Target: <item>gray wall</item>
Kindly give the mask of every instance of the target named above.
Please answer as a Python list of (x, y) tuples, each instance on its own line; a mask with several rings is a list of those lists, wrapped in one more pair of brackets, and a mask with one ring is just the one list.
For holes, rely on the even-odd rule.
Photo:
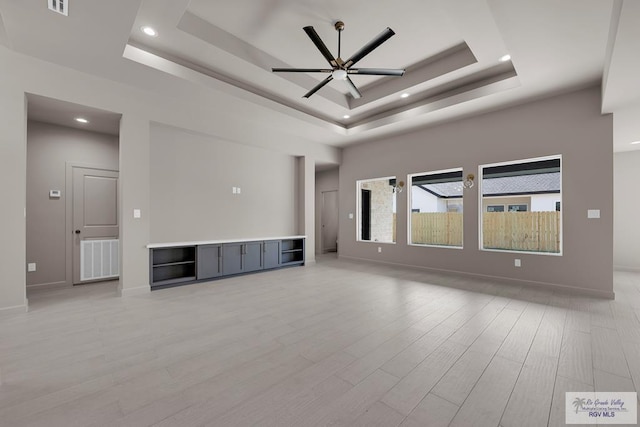
[[(71, 235), (66, 232), (66, 205), (71, 195), (67, 194), (66, 179), (67, 163), (118, 170), (118, 137), (32, 121), (29, 121), (27, 131), (27, 220), (26, 224), (27, 238), (27, 263), (37, 263), (37, 271), (27, 273), (27, 286), (39, 285), (70, 284), (72, 279), (66, 269), (67, 258), (66, 243)], [(49, 199), (49, 190), (61, 190), (63, 196), (59, 199)]]
[[(153, 124), (151, 128), (151, 185), (151, 242), (164, 242), (280, 236), (297, 234), (297, 170), (295, 157), (264, 149), (235, 143), (166, 126)], [(241, 194), (232, 194), (232, 187), (241, 187)]]
[[(179, 80), (167, 74), (158, 73), (145, 80), (146, 87), (142, 89), (15, 53), (0, 45), (0, 63), (3, 69), (0, 84), (0, 169), (0, 180), (7, 184), (0, 216), (0, 313), (26, 310), (26, 183), (27, 117), (25, 93), (39, 95), (122, 114), (120, 133), (120, 149), (121, 255), (122, 259), (119, 291), (122, 296), (149, 292), (148, 271), (148, 251), (145, 246), (150, 242), (150, 219), (154, 213), (150, 208), (150, 123), (159, 123), (214, 136), (219, 139), (305, 159), (310, 172), (316, 163), (339, 164), (341, 150), (307, 139), (302, 132), (293, 132), (297, 119), (258, 104), (249, 104), (216, 87), (225, 85), (201, 85)], [(300, 187), (305, 197), (305, 204), (312, 208), (315, 195), (313, 191), (314, 173), (303, 175), (304, 185)], [(303, 229), (313, 241), (313, 210), (305, 209), (305, 223), (311, 223)], [(261, 127), (247, 126), (247, 121), (257, 119), (271, 125)], [(142, 72), (137, 64), (130, 64), (129, 73)], [(132, 213), (134, 209), (142, 210), (142, 218), (134, 219)]]
[(321, 222), (322, 200), (322, 192), (329, 191), (338, 190), (339, 186), (339, 168), (334, 168), (332, 169), (320, 171), (316, 173), (316, 187), (315, 194), (316, 192), (315, 213), (315, 229), (316, 239), (315, 250), (316, 254), (320, 254), (322, 249), (321, 248), (322, 243), (321, 238)]
[[(11, 80), (2, 78), (0, 82), (0, 135), (0, 181), (5, 184), (0, 213), (0, 270), (0, 313), (24, 311), (27, 307), (26, 290), (26, 163), (26, 146), (27, 106), (25, 92), (17, 85), (12, 85)], [(5, 64), (0, 55), (0, 63)], [(0, 45), (0, 54), (3, 49)]]
[[(600, 114), (600, 88), (592, 88), (434, 127), (386, 140), (345, 148), (340, 169), (340, 256), (445, 270), (581, 289), (602, 296), (612, 296), (613, 237), (613, 189), (612, 116)], [(563, 256), (485, 252), (478, 249), (478, 186), (464, 192), (464, 249), (413, 247), (407, 246), (407, 191), (400, 193), (397, 202), (397, 245), (356, 241), (356, 219), (348, 219), (348, 213), (356, 213), (355, 180), (397, 175), (399, 180), (412, 173), (463, 167), (465, 173), (478, 174), (478, 165), (545, 156), (557, 154), (563, 155)], [(587, 219), (587, 209), (601, 209), (601, 219)], [(514, 268), (514, 257), (522, 260), (522, 268)], [(383, 253), (376, 253), (380, 245)]]
[(640, 213), (640, 200), (638, 187), (640, 168), (640, 151), (618, 152), (614, 156), (614, 267), (621, 269), (635, 271), (640, 271), (640, 227), (638, 220)]

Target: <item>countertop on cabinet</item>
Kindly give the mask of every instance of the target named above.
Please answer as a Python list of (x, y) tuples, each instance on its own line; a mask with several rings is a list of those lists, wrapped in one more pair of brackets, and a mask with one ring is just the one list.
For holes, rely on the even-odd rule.
[(255, 238), (251, 237), (245, 237), (234, 239), (222, 239), (214, 240), (194, 241), (159, 243), (149, 243), (146, 247), (150, 249), (172, 247), (205, 245), (216, 244), (233, 243), (244, 242), (263, 241), (278, 240), (297, 239), (306, 238), (306, 235), (296, 235), (292, 236), (286, 236), (264, 237)]

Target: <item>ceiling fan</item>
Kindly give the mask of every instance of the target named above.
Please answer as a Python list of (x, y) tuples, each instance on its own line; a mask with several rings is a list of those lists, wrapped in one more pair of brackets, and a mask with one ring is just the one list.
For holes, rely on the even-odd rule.
[(405, 74), (405, 69), (363, 68), (352, 68), (355, 64), (378, 47), (396, 33), (390, 27), (386, 29), (345, 61), (341, 57), (341, 33), (344, 29), (345, 25), (343, 21), (338, 21), (333, 25), (338, 33), (338, 56), (334, 57), (324, 43), (312, 26), (307, 26), (303, 28), (306, 33), (332, 67), (331, 69), (295, 68), (272, 68), (272, 72), (291, 72), (308, 73), (317, 72), (331, 74), (303, 96), (308, 98), (331, 81), (335, 79), (344, 81), (352, 96), (357, 99), (361, 98), (362, 96), (358, 89), (350, 78), (349, 74), (389, 76), (401, 76)]

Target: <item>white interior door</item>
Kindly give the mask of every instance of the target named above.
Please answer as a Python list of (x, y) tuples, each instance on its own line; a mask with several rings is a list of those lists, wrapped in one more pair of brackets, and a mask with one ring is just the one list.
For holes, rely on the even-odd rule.
[(83, 240), (118, 239), (119, 234), (118, 213), (118, 172), (114, 171), (79, 167), (73, 167), (73, 226), (72, 231), (74, 235), (73, 242), (73, 284), (81, 283), (81, 244)]
[(337, 252), (338, 224), (338, 191), (324, 191), (322, 195), (321, 224), (321, 249), (322, 253), (331, 252)]

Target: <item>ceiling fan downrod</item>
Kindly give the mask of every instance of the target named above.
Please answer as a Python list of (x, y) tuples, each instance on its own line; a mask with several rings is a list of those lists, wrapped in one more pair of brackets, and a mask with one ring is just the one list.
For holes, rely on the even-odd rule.
[(335, 22), (334, 27), (338, 33), (338, 56), (337, 60), (341, 58), (341, 33), (344, 29), (345, 25), (343, 21), (339, 20)]

